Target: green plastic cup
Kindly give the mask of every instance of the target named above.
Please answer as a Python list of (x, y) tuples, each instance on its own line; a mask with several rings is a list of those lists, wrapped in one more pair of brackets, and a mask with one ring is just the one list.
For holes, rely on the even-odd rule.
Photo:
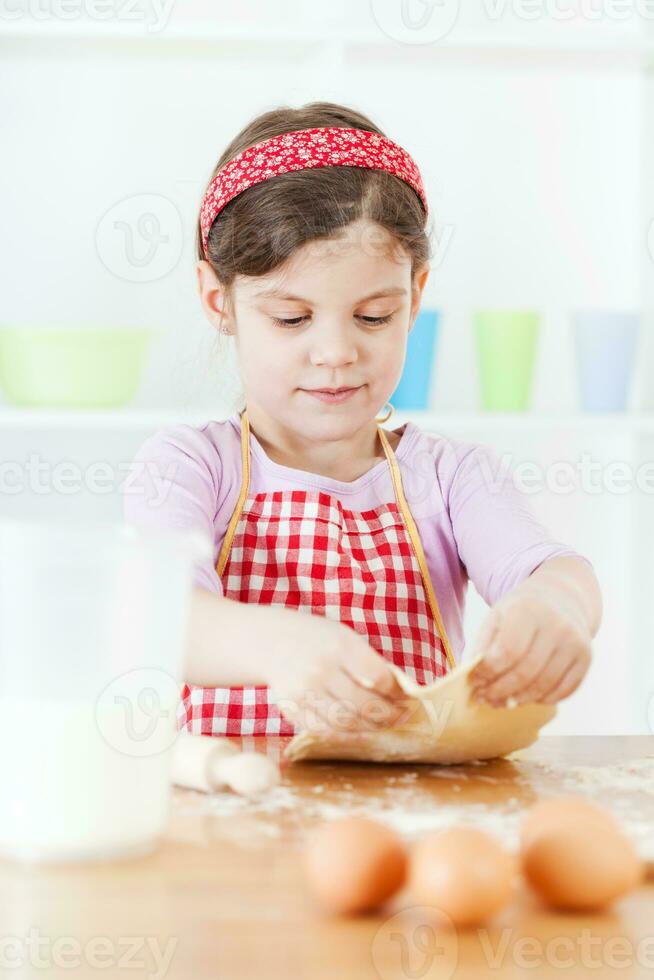
[(24, 325), (11, 327), (0, 327), (0, 385), (9, 401), (18, 405), (45, 408), (53, 407), (75, 409), (117, 407), (129, 403), (138, 388), (149, 347), (156, 330), (140, 327), (65, 327), (42, 325)]
[(531, 392), (535, 354), (540, 322), (540, 315), (534, 311), (481, 310), (475, 312), (473, 317), (478, 357), (481, 408), (485, 411), (519, 412), (528, 410)]

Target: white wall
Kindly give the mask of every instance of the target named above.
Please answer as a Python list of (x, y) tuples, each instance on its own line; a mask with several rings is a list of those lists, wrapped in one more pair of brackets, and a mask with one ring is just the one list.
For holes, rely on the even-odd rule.
[[(442, 308), (444, 320), (436, 361), (433, 408), (444, 413), (442, 431), (448, 434), (446, 413), (476, 410), (478, 392), (469, 311), (478, 306), (535, 307), (543, 314), (533, 401), (534, 413), (575, 412), (577, 403), (569, 323), (571, 308), (652, 309), (651, 264), (646, 234), (654, 202), (643, 178), (646, 151), (652, 161), (653, 84), (619, 42), (643, 26), (630, 23), (529, 23), (513, 16), (495, 22), (467, 4), (444, 46), (383, 43), (366, 1), (349, 5), (341, 30), (364, 36), (359, 48), (293, 43), (292, 32), (329, 30), (338, 8), (321, 8), (296, 6), (287, 41), (265, 44), (267, 15), (274, 31), (282, 30), (274, 5), (233, 4), (229, 8), (261, 43), (175, 42), (175, 31), (198, 30), (207, 9), (198, 1), (174, 8), (166, 36), (118, 43), (98, 39), (12, 39), (0, 24), (0, 116), (3, 121), (3, 154), (0, 323), (40, 321), (155, 325), (161, 332), (134, 406), (203, 411), (220, 418), (226, 411), (221, 365), (195, 295), (193, 250), (197, 209), (209, 174), (226, 141), (252, 116), (273, 106), (323, 99), (345, 102), (367, 113), (414, 155), (422, 169), (443, 248), (427, 286), (426, 303)], [(651, 676), (645, 599), (634, 607), (648, 580), (649, 499), (604, 494), (598, 501), (581, 492), (564, 500), (544, 494), (536, 503), (554, 532), (591, 556), (602, 579), (607, 606), (592, 676), (577, 697), (564, 705), (553, 731), (644, 731)], [(57, 458), (128, 460), (146, 431), (59, 433), (50, 428), (0, 430), (3, 458), (21, 458), (33, 448)], [(473, 426), (464, 436), (546, 462), (593, 451), (608, 462), (649, 451), (648, 443), (586, 430), (509, 437)], [(142, 210), (155, 210), (167, 241), (158, 247), (159, 277), (146, 282), (149, 271), (109, 253), (97, 236), (103, 217), (112, 209), (135, 224)], [(633, 409), (654, 408), (651, 375), (654, 353), (649, 337), (643, 344), (630, 404)], [(51, 506), (117, 512), (117, 496), (100, 501), (1, 500), (3, 514)], [(522, 38), (525, 48), (479, 47), (478, 40), (498, 35)], [(471, 632), (484, 613), (472, 596), (468, 615)], [(149, 244), (136, 236), (135, 255), (143, 255)], [(164, 199), (144, 207), (141, 194)], [(561, 38), (561, 49), (550, 47), (551, 37)]]
[[(7, 270), (0, 305), (2, 321), (51, 320), (88, 323), (153, 324), (163, 329), (137, 403), (145, 405), (215, 406), (217, 365), (206, 364), (211, 334), (194, 296), (193, 245), (197, 209), (209, 173), (227, 140), (254, 114), (279, 104), (298, 104), (315, 99), (341, 100), (365, 111), (414, 154), (423, 171), (443, 252), (428, 282), (426, 302), (444, 309), (444, 330), (437, 365), (434, 407), (448, 411), (476, 407), (476, 379), (469, 318), (471, 308), (488, 305), (529, 306), (542, 310), (544, 327), (534, 392), (534, 408), (574, 408), (576, 403), (568, 317), (573, 307), (633, 308), (640, 305), (641, 218), (639, 173), (642, 81), (633, 63), (606, 69), (583, 58), (559, 63), (540, 58), (532, 65), (451, 59), (426, 69), (400, 61), (395, 71), (378, 48), (373, 61), (340, 64), (338, 73), (311, 57), (305, 72), (301, 52), (281, 60), (275, 47), (259, 46), (252, 61), (225, 56), (208, 45), (190, 44), (4, 41), (1, 48), (0, 105), (5, 132), (2, 261)], [(161, 226), (177, 263), (162, 279), (138, 283), (111, 273), (96, 251), (96, 230), (105, 213), (123, 199), (145, 194), (164, 196), (179, 214), (179, 225)], [(136, 239), (135, 250), (143, 255), (149, 244)]]

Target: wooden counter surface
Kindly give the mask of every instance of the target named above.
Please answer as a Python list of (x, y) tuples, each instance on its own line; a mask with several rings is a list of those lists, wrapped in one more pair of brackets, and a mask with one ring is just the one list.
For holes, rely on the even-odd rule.
[[(577, 976), (637, 978), (654, 976), (654, 885), (646, 884), (601, 915), (575, 915), (550, 912), (525, 890), (485, 928), (454, 932), (438, 927), (427, 909), (414, 908), (403, 894), (381, 912), (349, 920), (324, 913), (306, 892), (299, 862), (307, 830), (324, 819), (359, 811), (389, 822), (409, 840), (431, 829), (464, 820), (511, 838), (523, 811), (541, 795), (578, 791), (604, 801), (635, 827), (644, 848), (649, 826), (654, 840), (654, 737), (545, 738), (513, 759), (453, 768), (305, 763), (284, 769), (283, 783), (263, 802), (246, 801), (229, 793), (207, 795), (175, 788), (168, 834), (151, 856), (116, 862), (39, 866), (0, 862), (0, 977), (139, 977), (197, 980), (208, 978), (262, 978), (292, 980), (468, 978), (530, 976), (535, 978)], [(259, 740), (258, 747), (274, 755), (283, 747), (282, 740)], [(28, 945), (28, 936), (40, 937), (41, 946)]]

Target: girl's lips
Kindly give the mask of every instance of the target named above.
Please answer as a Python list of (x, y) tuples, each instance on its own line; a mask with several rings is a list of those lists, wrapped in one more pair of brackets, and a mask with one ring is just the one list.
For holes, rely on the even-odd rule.
[(354, 388), (349, 388), (335, 393), (331, 393), (326, 391), (302, 389), (304, 391), (308, 394), (326, 403), (339, 403), (345, 401), (354, 395), (359, 390), (361, 386)]

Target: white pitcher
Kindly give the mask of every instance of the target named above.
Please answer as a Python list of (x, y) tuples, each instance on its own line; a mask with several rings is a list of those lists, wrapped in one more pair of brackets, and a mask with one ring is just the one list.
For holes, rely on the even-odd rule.
[(177, 735), (175, 716), (182, 680), (184, 645), (192, 583), (192, 564), (211, 553), (211, 544), (199, 530), (147, 530), (128, 524), (0, 522), (0, 777), (2, 788), (0, 808), (0, 855), (26, 860), (74, 860), (116, 858), (152, 852), (168, 824), (170, 751)]

